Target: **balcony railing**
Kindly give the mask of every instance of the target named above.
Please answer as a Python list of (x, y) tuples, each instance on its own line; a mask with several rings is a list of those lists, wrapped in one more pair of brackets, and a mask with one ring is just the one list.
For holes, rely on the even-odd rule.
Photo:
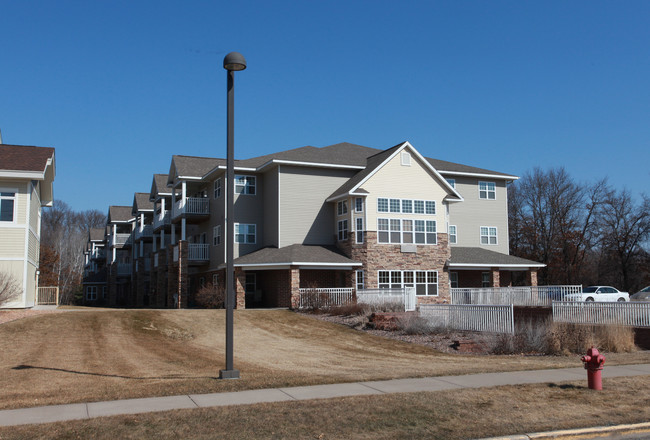
[(209, 215), (209, 199), (204, 197), (200, 198), (193, 197), (189, 197), (184, 200), (177, 201), (173, 208), (172, 218), (178, 217), (182, 215)]
[(93, 259), (104, 259), (105, 257), (105, 250), (102, 248), (96, 248), (95, 250), (90, 253), (90, 258)]
[(170, 225), (171, 223), (171, 219), (169, 210), (164, 210), (166, 211), (162, 211), (154, 216), (153, 226), (155, 230), (159, 230), (160, 229), (166, 225)]
[(188, 259), (191, 261), (209, 261), (209, 244), (202, 244), (190, 243), (188, 247)]
[(118, 277), (119, 276), (124, 276), (131, 275), (132, 271), (132, 267), (131, 263), (118, 263), (117, 270)]
[(123, 247), (131, 245), (132, 235), (131, 233), (117, 233), (115, 234), (111, 234), (109, 238), (109, 247), (121, 246)]
[(138, 226), (135, 230), (135, 239), (136, 241), (140, 240), (144, 238), (151, 238), (153, 235), (153, 226), (151, 225), (144, 225), (142, 226)]

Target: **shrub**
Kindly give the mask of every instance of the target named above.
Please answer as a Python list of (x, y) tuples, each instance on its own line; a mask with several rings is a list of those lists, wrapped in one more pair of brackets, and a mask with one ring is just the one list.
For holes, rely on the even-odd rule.
[(436, 328), (426, 319), (416, 315), (412, 314), (407, 314), (399, 319), (397, 325), (399, 330), (403, 332), (408, 335), (420, 335), (432, 333)]
[(367, 307), (361, 304), (346, 304), (348, 305), (337, 306), (331, 307), (328, 311), (329, 314), (338, 316), (365, 315), (369, 314), (369, 311)]
[(225, 307), (225, 289), (219, 285), (212, 285), (210, 282), (198, 290), (195, 297), (196, 304), (200, 307), (211, 309), (221, 309)]

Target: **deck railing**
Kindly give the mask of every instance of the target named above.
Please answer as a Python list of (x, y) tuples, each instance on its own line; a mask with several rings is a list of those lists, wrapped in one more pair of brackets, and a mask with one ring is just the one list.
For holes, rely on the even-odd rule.
[(391, 289), (361, 289), (356, 291), (357, 304), (365, 304), (373, 306), (382, 306), (390, 304), (398, 305), (403, 307), (405, 311), (412, 311), (416, 309), (416, 290), (412, 287), (407, 288)]
[(59, 287), (38, 287), (37, 305), (59, 305)]
[(131, 275), (132, 271), (132, 267), (131, 263), (118, 263), (117, 268), (117, 272), (118, 276), (124, 276)]
[(204, 244), (190, 243), (188, 247), (188, 259), (191, 261), (209, 261), (209, 244)]
[(299, 291), (300, 295), (299, 308), (323, 308), (346, 305), (354, 303), (354, 288), (300, 288)]
[(177, 217), (184, 214), (195, 215), (209, 215), (209, 199), (205, 197), (198, 198), (196, 197), (189, 197), (184, 200), (182, 199), (177, 201), (173, 208), (173, 212), (172, 214), (173, 218)]
[(120, 246), (126, 246), (131, 244), (131, 240), (132, 234), (130, 233), (118, 233), (114, 234), (111, 234), (109, 240), (109, 247)]
[(153, 225), (154, 229), (158, 230), (159, 229), (166, 225), (170, 225), (171, 223), (170, 210), (166, 210), (162, 212), (157, 213), (159, 214), (154, 215)]
[(153, 225), (142, 225), (144, 226), (140, 226), (135, 229), (135, 240), (139, 240), (143, 238), (151, 238), (153, 235)]
[(462, 305), (440, 304), (421, 304), (419, 307), (420, 316), (426, 319), (433, 326), (457, 330), (483, 332), (503, 333), (514, 334), (514, 324), (513, 305)]
[(451, 288), (451, 303), (456, 305), (461, 304), (494, 305), (541, 306), (550, 306), (552, 302), (562, 300), (566, 295), (581, 292), (583, 286), (579, 285), (559, 285), (555, 286), (527, 286), (511, 287), (489, 288)]
[(599, 325), (616, 325), (638, 327), (650, 327), (650, 302), (587, 302), (565, 301), (554, 301), (552, 305), (554, 322)]

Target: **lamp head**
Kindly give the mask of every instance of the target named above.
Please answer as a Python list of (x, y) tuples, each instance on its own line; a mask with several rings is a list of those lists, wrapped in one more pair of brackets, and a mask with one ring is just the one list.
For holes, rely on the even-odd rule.
[(226, 55), (223, 61), (223, 66), (225, 70), (232, 71), (240, 71), (246, 69), (246, 61), (243, 55), (237, 52), (231, 52)]

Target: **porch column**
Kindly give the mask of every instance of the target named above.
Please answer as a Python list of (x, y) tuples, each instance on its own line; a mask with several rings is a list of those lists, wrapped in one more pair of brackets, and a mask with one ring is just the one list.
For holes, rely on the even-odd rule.
[(153, 252), (157, 252), (157, 239), (156, 234), (152, 234), (153, 239), (152, 250)]
[(491, 268), (491, 287), (495, 287), (496, 288), (500, 287), (500, 276), (499, 269), (497, 268)]
[(186, 219), (184, 216), (181, 221), (181, 240), (186, 240)]
[(290, 269), (290, 278), (289, 287), (291, 299), (291, 308), (295, 309), (299, 308), (300, 302), (300, 294), (299, 290), (300, 286), (300, 268), (293, 266)]
[(529, 269), (526, 274), (526, 280), (529, 286), (536, 286), (538, 285), (537, 276), (537, 269)]
[(160, 243), (160, 248), (163, 249), (165, 248), (165, 232), (164, 230), (165, 229), (161, 230)]

